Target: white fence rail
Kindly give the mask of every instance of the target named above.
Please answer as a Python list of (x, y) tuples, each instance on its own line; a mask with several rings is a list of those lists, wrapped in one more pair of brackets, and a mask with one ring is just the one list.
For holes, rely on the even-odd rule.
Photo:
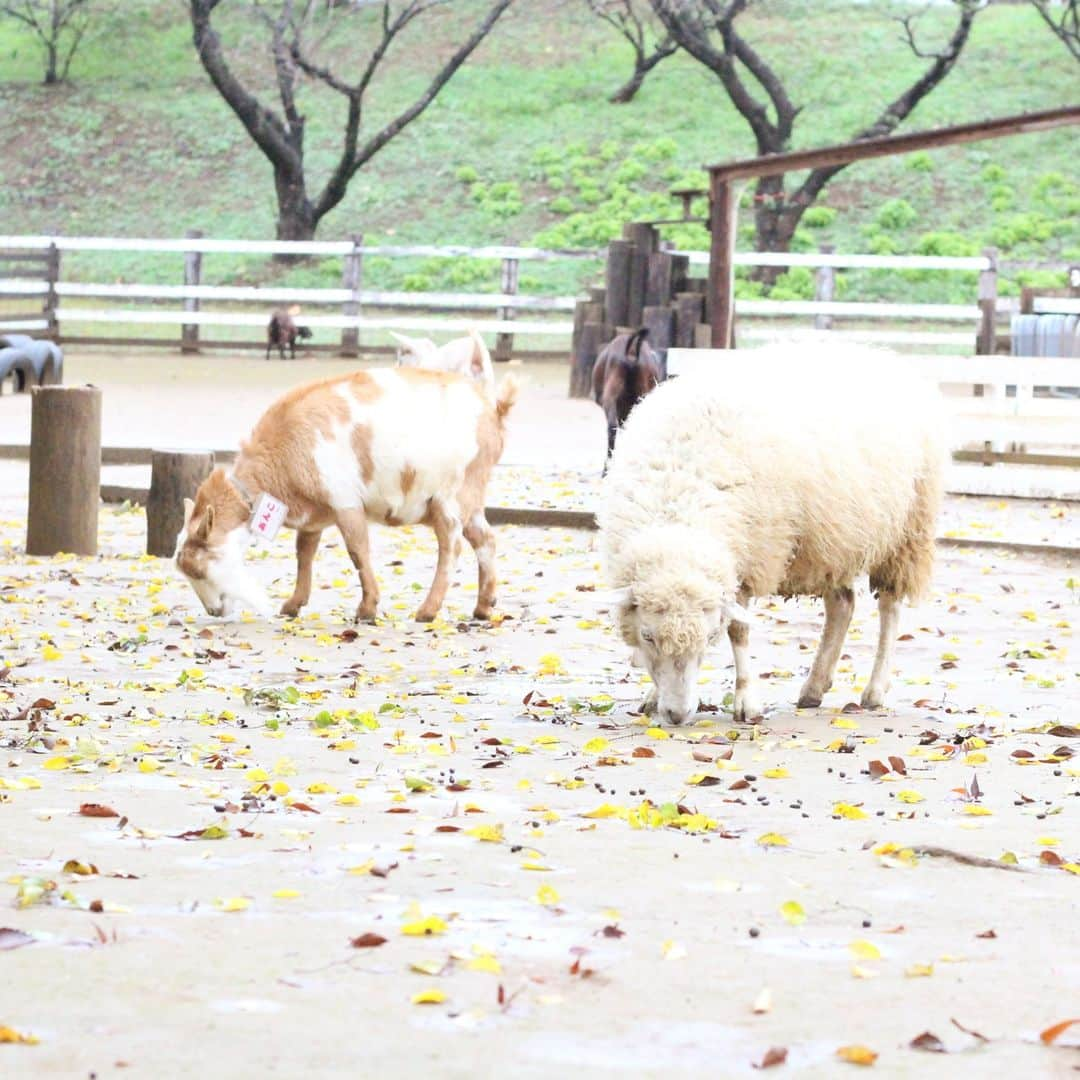
[[(552, 339), (552, 347), (567, 344), (573, 325), (562, 316), (574, 310), (579, 297), (519, 294), (517, 267), (522, 261), (603, 260), (604, 251), (554, 250), (512, 246), (365, 245), (361, 240), (300, 242), (227, 240), (193, 236), (172, 238), (81, 237), (0, 235), (0, 251), (153, 253), (184, 255), (184, 284), (171, 285), (6, 278), (0, 265), (0, 296), (26, 301), (47, 297), (55, 305), (45, 313), (68, 325), (183, 327), (182, 347), (198, 348), (199, 327), (264, 327), (270, 307), (294, 303), (316, 308), (336, 307), (341, 314), (303, 312), (303, 322), (315, 329), (341, 332), (342, 351), (356, 354), (359, 331), (415, 330), (452, 333), (474, 324), (480, 332), (499, 335), (497, 347), (506, 359), (515, 333)], [(936, 346), (971, 348), (983, 312), (977, 304), (880, 303), (851, 301), (745, 299), (736, 303), (740, 338), (775, 337), (776, 331), (749, 321), (814, 319), (820, 326), (833, 319), (887, 326), (842, 330), (843, 335), (865, 341), (909, 347)], [(502, 260), (502, 292), (424, 292), (366, 289), (361, 286), (362, 260), (369, 256), (398, 258), (435, 257)], [(201, 258), (207, 254), (325, 256), (343, 260), (342, 286), (325, 288), (202, 284)], [(826, 275), (838, 268), (891, 269), (943, 272), (993, 272), (994, 260), (988, 255), (969, 257), (740, 252), (734, 262), (744, 266), (811, 267)], [(0, 321), (0, 330), (41, 330), (48, 323), (31, 311)], [(967, 329), (905, 329), (896, 323), (967, 324)], [(692, 266), (708, 266), (708, 252), (684, 252)], [(95, 306), (79, 302), (96, 300), (130, 302)], [(236, 344), (260, 344), (262, 333)], [(437, 318), (413, 312), (449, 312)], [(530, 321), (516, 318), (521, 312), (535, 315)], [(473, 313), (473, 318), (454, 317), (453, 313)], [(248, 304), (258, 311), (234, 310)], [(60, 327), (61, 338), (73, 336)], [(175, 337), (159, 342), (175, 345)], [(234, 305), (232, 311), (214, 305)]]

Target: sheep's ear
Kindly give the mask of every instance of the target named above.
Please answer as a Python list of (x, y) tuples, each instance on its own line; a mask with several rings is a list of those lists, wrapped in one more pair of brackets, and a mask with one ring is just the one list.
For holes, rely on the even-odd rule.
[(751, 622), (753, 617), (749, 610), (741, 605), (736, 600), (725, 600), (721, 605), (721, 612), (725, 620), (747, 624)]
[(631, 586), (605, 590), (598, 590), (590, 595), (591, 602), (598, 608), (631, 607), (633, 603)]
[(188, 528), (194, 507), (194, 501), (189, 498), (184, 498), (183, 502), (184, 510), (184, 528)]
[(474, 348), (471, 359), (470, 368), (471, 373), (474, 378), (480, 378), (484, 376), (484, 360), (483, 355), (479, 348), (474, 346)]

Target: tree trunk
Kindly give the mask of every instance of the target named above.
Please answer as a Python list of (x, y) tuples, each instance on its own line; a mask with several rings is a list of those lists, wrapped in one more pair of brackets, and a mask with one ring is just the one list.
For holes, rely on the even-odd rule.
[[(308, 241), (314, 238), (318, 221), (313, 204), (307, 196), (303, 177), (278, 168), (275, 172), (275, 182), (278, 204), (278, 215), (276, 229), (277, 239), (288, 241)], [(274, 256), (275, 261), (284, 262), (296, 261), (297, 256), (279, 254)]]
[(57, 69), (58, 64), (57, 49), (54, 41), (48, 41), (46, 44), (46, 69), (44, 81), (44, 85), (54, 85), (60, 82)]
[[(790, 248), (790, 243), (805, 207), (789, 205), (785, 202), (786, 194), (783, 174), (759, 178), (755, 188), (755, 250), (763, 252), (787, 252)], [(758, 266), (752, 273), (751, 278), (771, 287), (782, 272), (782, 268), (769, 266)]]
[(613, 94), (609, 98), (610, 103), (630, 103), (644, 82), (647, 70), (640, 66), (636, 66), (632, 76)]

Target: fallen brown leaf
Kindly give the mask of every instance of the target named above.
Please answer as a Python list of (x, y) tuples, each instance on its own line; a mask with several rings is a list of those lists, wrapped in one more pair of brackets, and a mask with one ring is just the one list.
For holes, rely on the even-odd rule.
[(351, 946), (355, 948), (370, 948), (380, 946), (386, 943), (387, 939), (382, 936), (372, 932), (367, 932), (354, 938), (350, 942)]

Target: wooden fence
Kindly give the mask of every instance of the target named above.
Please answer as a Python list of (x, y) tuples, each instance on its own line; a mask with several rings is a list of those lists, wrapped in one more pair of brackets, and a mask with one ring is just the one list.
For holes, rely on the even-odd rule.
[[(515, 347), (515, 334), (539, 340), (543, 347), (517, 351), (527, 356), (569, 356), (573, 324), (566, 316), (577, 309), (582, 297), (521, 294), (517, 289), (521, 263), (590, 260), (600, 265), (610, 252), (494, 246), (365, 245), (359, 235), (345, 241), (282, 242), (222, 240), (193, 235), (174, 239), (0, 236), (0, 299), (31, 305), (25, 312), (0, 311), (0, 328), (55, 336), (64, 343), (179, 347), (187, 352), (202, 348), (263, 348), (268, 312), (278, 304), (304, 304), (303, 321), (324, 340), (316, 347), (349, 356), (388, 349), (373, 336), (391, 330), (438, 335), (460, 333), (470, 326), (495, 337), (495, 357), (507, 360)], [(863, 340), (917, 347), (931, 346), (970, 351), (977, 335), (988, 339), (981, 351), (998, 349), (993, 322), (1003, 309), (996, 299), (997, 263), (993, 252), (970, 258), (837, 254), (827, 250), (817, 253), (737, 253), (736, 265), (811, 267), (817, 276), (815, 301), (739, 300), (743, 338), (768, 337), (778, 332), (766, 324), (778, 320), (804, 320), (819, 328), (842, 324)], [(832, 298), (837, 268), (888, 269), (980, 273), (979, 298), (959, 305), (838, 301)], [(372, 255), (391, 258), (464, 257), (500, 261), (500, 293), (418, 292), (364, 289), (363, 261)], [(340, 287), (312, 288), (206, 284), (203, 279), (204, 254), (319, 256), (341, 258)], [(75, 252), (168, 253), (183, 255), (183, 281), (176, 284), (103, 283), (63, 279), (62, 255)], [(706, 281), (691, 277), (695, 267), (708, 268), (708, 252), (666, 252), (684, 263), (690, 283)], [(250, 334), (227, 342), (206, 337), (206, 328), (250, 327)], [(140, 337), (141, 326), (179, 327), (179, 336)], [(21, 267), (38, 267), (33, 273), (7, 273), (4, 256), (22, 259)]]

